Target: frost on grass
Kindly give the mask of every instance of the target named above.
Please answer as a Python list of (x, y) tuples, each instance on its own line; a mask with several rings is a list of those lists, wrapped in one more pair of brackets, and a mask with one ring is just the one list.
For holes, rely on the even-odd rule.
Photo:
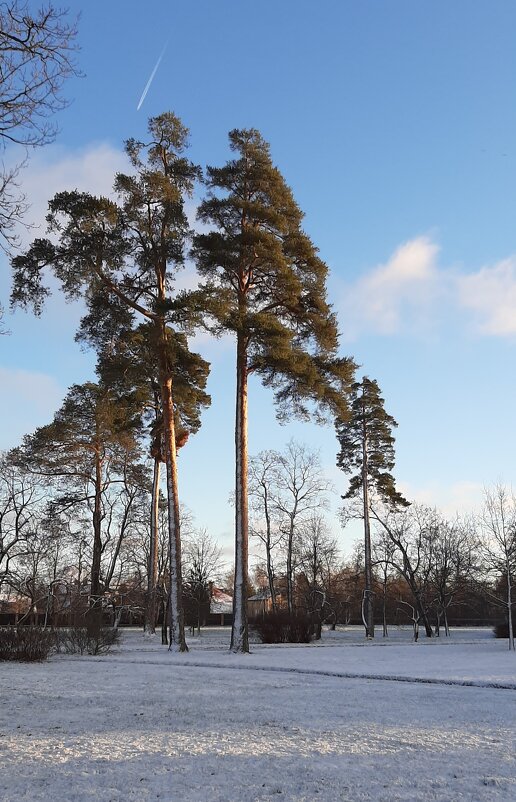
[[(409, 643), (373, 644), (360, 649), (360, 641), (335, 646), (329, 635), (322, 647), (253, 647), (253, 654), (239, 658), (206, 635), (192, 642), (190, 654), (177, 658), (139, 633), (128, 633), (119, 652), (103, 658), (57, 656), (44, 665), (0, 665), (3, 704), (0, 709), (1, 802), (57, 799), (110, 802), (162, 799), (168, 802), (260, 802), (276, 798), (291, 802), (385, 800), (422, 802), (464, 799), (492, 802), (514, 800), (516, 793), (515, 722), (516, 691), (499, 689), (380, 681), (295, 673), (303, 663), (315, 672), (331, 665), (360, 662), (365, 673), (396, 665), (398, 672), (458, 675), (471, 660), (470, 650), (476, 647), (485, 677), (493, 676), (501, 655), (498, 641), (415, 648)], [(267, 671), (267, 663), (272, 667), (295, 670)]]

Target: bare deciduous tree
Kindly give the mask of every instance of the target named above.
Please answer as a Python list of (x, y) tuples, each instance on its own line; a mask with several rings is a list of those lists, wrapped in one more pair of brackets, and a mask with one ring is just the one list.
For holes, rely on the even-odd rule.
[[(68, 104), (61, 91), (66, 78), (79, 74), (75, 62), (77, 28), (75, 20), (70, 20), (67, 12), (49, 3), (34, 11), (25, 0), (11, 0), (0, 3), (0, 146), (4, 151), (8, 145), (19, 145), (27, 150), (53, 142), (57, 131), (54, 115)], [(18, 186), (19, 172), (24, 163), (7, 166), (2, 162), (0, 168), (0, 236), (4, 247), (16, 244), (14, 230), (27, 210), (26, 201)]]
[(471, 582), (476, 566), (477, 541), (474, 530), (473, 521), (466, 519), (462, 520), (458, 518), (452, 523), (442, 520), (439, 526), (436, 539), (433, 548), (433, 563), (430, 574), (430, 578), (434, 595), (434, 606), (436, 610), (436, 619), (435, 634), (439, 637), (441, 620), (443, 621), (446, 636), (449, 636), (448, 609), (456, 600), (457, 596), (466, 583)]
[(10, 464), (8, 460), (2, 458), (0, 465), (0, 586), (9, 579), (11, 572), (11, 563), (30, 551), (28, 541), (31, 532), (36, 528), (35, 523), (44, 500), (45, 492), (42, 481), (36, 477), (28, 476)]
[(282, 539), (276, 502), (278, 471), (280, 460), (280, 456), (278, 452), (271, 450), (265, 450), (249, 460), (248, 489), (250, 504), (250, 534), (261, 541), (265, 550), (267, 580), (273, 611), (277, 609), (276, 600), (274, 554)]
[(222, 566), (222, 550), (205, 529), (191, 532), (187, 538), (183, 537), (183, 561), (184, 593), (187, 601), (186, 608), (187, 614), (191, 613), (189, 623), (193, 634), (196, 626), (199, 635), (201, 627), (203, 607), (209, 611), (210, 597), (210, 583), (215, 581), (220, 574)]
[[(484, 506), (479, 518), (479, 525), (482, 536), (480, 549), (485, 573), (490, 581), (486, 588), (487, 594), (496, 604), (504, 609), (508, 618), (509, 650), (515, 650), (512, 614), (515, 603), (514, 594), (514, 577), (516, 573), (516, 499), (513, 493), (499, 483), (494, 489), (485, 491)], [(500, 590), (495, 589), (498, 583)]]
[(380, 566), (381, 572), (380, 579), (382, 591), (382, 631), (383, 637), (388, 637), (387, 612), (387, 602), (389, 585), (393, 577), (392, 563), (396, 547), (388, 535), (384, 530), (380, 530), (372, 544), (372, 548), (373, 566)]
[[(403, 576), (409, 587), (414, 600), (414, 612), (412, 619), (423, 624), (428, 638), (433, 634), (429, 619), (429, 587), (434, 558), (434, 549), (440, 522), (437, 511), (420, 505), (415, 505), (403, 511), (388, 506), (372, 503), (371, 508), (371, 515), (383, 534), (387, 536), (395, 547), (388, 559), (391, 565)], [(415, 626), (415, 636), (417, 631)]]
[(301, 444), (291, 440), (284, 453), (280, 455), (277, 482), (278, 489), (276, 506), (282, 518), (280, 525), (286, 556), (287, 602), (290, 614), (294, 605), (295, 540), (300, 528), (315, 510), (325, 509), (328, 505), (328, 494), (333, 487), (323, 473), (318, 453)]
[(338, 548), (336, 539), (331, 535), (328, 525), (323, 516), (317, 512), (313, 512), (301, 528), (300, 534), (301, 538), (298, 548), (298, 560), (306, 581), (306, 605), (314, 623), (316, 639), (320, 639), (322, 631), (322, 624), (331, 613), (331, 607), (329, 600), (332, 576), (335, 570), (338, 557)]

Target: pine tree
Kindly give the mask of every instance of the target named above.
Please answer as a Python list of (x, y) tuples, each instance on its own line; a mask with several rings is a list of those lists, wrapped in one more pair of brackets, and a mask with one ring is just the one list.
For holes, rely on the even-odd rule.
[(147, 479), (138, 461), (139, 420), (131, 398), (118, 395), (104, 385), (90, 382), (81, 385), (73, 385), (51, 423), (38, 429), (31, 435), (25, 437), (22, 446), (11, 453), (11, 459), (29, 472), (42, 476), (55, 486), (61, 505), (70, 510), (85, 504), (91, 512), (93, 537), (92, 560), (90, 579), (90, 599), (91, 609), (88, 624), (95, 628), (100, 621), (101, 611), (100, 601), (103, 590), (101, 579), (102, 523), (105, 513), (105, 494), (114, 483), (128, 482), (129, 476), (142, 487)]
[(351, 499), (358, 496), (362, 496), (364, 528), (365, 554), (365, 586), (363, 608), (366, 637), (374, 638), (374, 624), (371, 543), (369, 513), (370, 505), (369, 496), (372, 489), (387, 504), (393, 506), (408, 506), (409, 504), (396, 489), (394, 479), (390, 472), (394, 466), (394, 438), (391, 432), (397, 424), (393, 417), (386, 413), (378, 384), (365, 376), (360, 382), (355, 382), (352, 386), (350, 401), (351, 418), (347, 421), (336, 419), (336, 433), (341, 448), (337, 458), (337, 465), (346, 473), (354, 473), (349, 482), (349, 488), (343, 499)]
[(200, 206), (199, 219), (214, 229), (194, 237), (194, 253), (200, 275), (205, 279), (204, 291), (211, 294), (211, 311), (216, 322), (215, 331), (232, 333), (236, 338), (235, 517), (235, 554), (234, 619), (230, 649), (239, 652), (249, 651), (246, 606), (248, 563), (247, 429), (248, 425), (248, 377), (253, 373), (260, 376), (264, 384), (274, 388), (280, 416), (293, 412), (307, 418), (312, 399), (322, 406), (338, 408), (345, 414), (345, 389), (351, 380), (354, 366), (351, 360), (336, 358), (337, 328), (335, 318), (326, 300), (326, 267), (309, 238), (301, 228), (302, 214), (280, 172), (272, 163), (268, 145), (256, 129), (230, 131), (230, 146), (235, 155), (224, 167), (208, 167), (209, 195)]
[(169, 518), (170, 570), (170, 649), (186, 651), (181, 594), (181, 552), (173, 379), (174, 365), (170, 358), (169, 330), (188, 326), (191, 320), (186, 298), (182, 294), (171, 295), (172, 283), (177, 270), (183, 265), (189, 229), (183, 201), (191, 192), (201, 171), (183, 155), (186, 148), (188, 131), (174, 114), (166, 113), (149, 121), (150, 141), (146, 144), (132, 139), (127, 141), (126, 149), (135, 172), (130, 175), (119, 174), (114, 183), (119, 202), (75, 191), (58, 193), (50, 202), (47, 220), (56, 240), (36, 239), (26, 254), (13, 258), (14, 282), (12, 300), (14, 304), (30, 305), (38, 314), (49, 291), (42, 278), (45, 268), (50, 268), (61, 283), (65, 296), (72, 298), (102, 293), (113, 296), (151, 326), (153, 355), (158, 374), (162, 410)]
[[(161, 466), (164, 461), (163, 418), (159, 386), (159, 372), (155, 363), (151, 326), (146, 323), (134, 328), (133, 316), (128, 320), (111, 308), (118, 305), (111, 303), (106, 307), (100, 299), (96, 304), (89, 303), (90, 313), (83, 319), (78, 338), (98, 348), (99, 354), (97, 370), (104, 381), (122, 393), (132, 393), (138, 399), (143, 422), (150, 431), (150, 455), (153, 461), (149, 550), (145, 620), (144, 629), (146, 634), (154, 634), (158, 599), (158, 527)], [(168, 328), (169, 363), (173, 366), (173, 373), (176, 451), (186, 444), (190, 434), (197, 432), (201, 424), (201, 410), (210, 404), (210, 397), (205, 391), (210, 365), (199, 355), (189, 351), (186, 335)], [(113, 322), (118, 318), (119, 322), (118, 331), (113, 332)]]

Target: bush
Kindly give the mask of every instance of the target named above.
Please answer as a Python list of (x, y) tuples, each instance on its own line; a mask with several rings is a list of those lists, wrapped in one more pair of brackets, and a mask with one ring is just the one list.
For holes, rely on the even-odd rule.
[[(496, 624), (493, 628), (495, 638), (508, 639), (509, 637), (509, 627), (508, 618), (504, 621)], [(513, 628), (513, 632), (516, 638), (516, 616), (513, 611), (512, 618)]]
[(87, 627), (81, 627), (75, 626), (59, 632), (59, 649), (68, 654), (85, 654), (92, 655), (107, 654), (113, 646), (117, 645), (121, 639), (121, 634), (118, 629), (107, 627), (101, 627), (88, 631)]
[(313, 636), (314, 630), (313, 623), (309, 615), (303, 612), (298, 611), (290, 615), (287, 610), (277, 610), (279, 611), (266, 613), (265, 615), (257, 618), (253, 621), (252, 625), (263, 643), (309, 643)]
[(57, 647), (57, 639), (54, 631), (34, 626), (21, 626), (0, 628), (0, 661), (12, 661), (35, 662), (45, 660)]

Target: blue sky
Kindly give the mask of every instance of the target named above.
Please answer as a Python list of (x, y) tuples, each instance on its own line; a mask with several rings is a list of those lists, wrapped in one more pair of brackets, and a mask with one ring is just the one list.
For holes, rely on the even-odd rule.
[[(234, 127), (256, 126), (271, 143), (273, 156), (306, 214), (305, 226), (330, 268), (329, 294), (342, 324), (341, 352), (353, 355), (366, 373), (380, 382), (388, 410), (398, 420), (396, 477), (408, 497), (443, 506), (446, 511), (474, 509), (485, 485), (496, 481), (515, 482), (516, 427), (513, 422), (516, 394), (516, 96), (516, 6), (513, 1), (447, 0), (326, 0), (317, 4), (303, 0), (192, 0), (188, 2), (91, 1), (67, 3), (73, 13), (81, 12), (79, 63), (86, 77), (68, 82), (65, 92), (74, 101), (59, 117), (60, 133), (55, 144), (33, 155), (24, 176), (34, 222), (42, 222), (46, 201), (56, 191), (70, 186), (108, 193), (115, 170), (123, 168), (122, 141), (129, 136), (144, 137), (147, 118), (171, 108), (191, 130), (191, 157), (203, 165), (221, 163), (228, 157), (227, 132)], [(81, 311), (55, 296), (39, 321), (19, 312), (8, 321), (12, 336), (0, 338), (0, 448), (12, 446), (22, 434), (49, 420), (69, 385), (92, 377), (93, 357), (80, 352), (72, 338)], [(233, 479), (233, 352), (231, 344), (203, 341), (198, 345), (212, 362), (210, 385), (213, 401), (201, 431), (181, 454), (180, 492), (199, 523), (229, 544), (233, 513), (227, 502)], [(253, 382), (250, 399), (250, 451), (281, 446), (293, 436), (321, 449), (322, 461), (341, 493), (346, 479), (334, 468), (336, 445), (332, 431), (305, 424), (276, 425), (270, 394)], [(140, 111), (137, 101), (165, 44), (166, 52)], [(9, 290), (8, 262), (0, 256), (0, 298), (6, 306)], [(338, 534), (349, 549), (353, 533)]]

